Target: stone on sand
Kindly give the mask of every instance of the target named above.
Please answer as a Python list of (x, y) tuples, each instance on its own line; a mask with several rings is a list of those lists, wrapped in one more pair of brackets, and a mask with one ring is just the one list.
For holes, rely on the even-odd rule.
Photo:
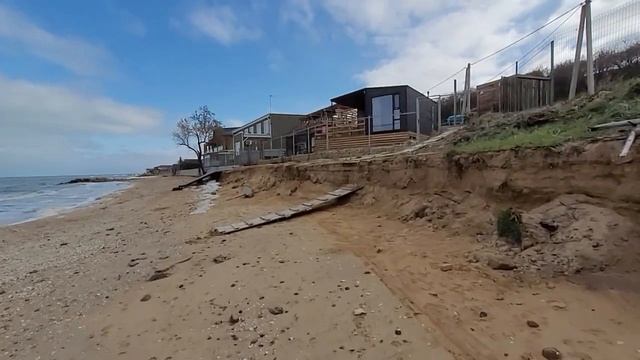
[(562, 355), (559, 350), (553, 347), (547, 347), (542, 350), (542, 355), (545, 359), (550, 360), (558, 360), (562, 359)]
[(279, 315), (284, 313), (284, 309), (283, 308), (279, 306), (274, 306), (276, 307), (271, 307), (267, 310), (273, 315)]
[(353, 310), (353, 315), (356, 316), (362, 316), (367, 314), (367, 313), (364, 309), (360, 308), (357, 308)]
[(447, 272), (453, 270), (453, 264), (448, 263), (444, 263), (440, 265), (440, 270), (444, 272)]

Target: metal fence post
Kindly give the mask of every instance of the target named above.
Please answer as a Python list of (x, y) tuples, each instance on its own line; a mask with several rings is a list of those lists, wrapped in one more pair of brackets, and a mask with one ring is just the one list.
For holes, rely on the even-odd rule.
[(416, 140), (419, 141), (421, 132), (420, 129), (420, 105), (419, 101), (420, 99), (418, 96), (416, 99), (416, 115), (415, 113), (416, 119)]
[(554, 77), (555, 76), (554, 71), (554, 65), (555, 67), (554, 58), (554, 50), (555, 52), (554, 45), (555, 43), (553, 39), (550, 44), (550, 88), (548, 94), (549, 92), (549, 101), (548, 105), (549, 105), (553, 104), (554, 100), (554, 88), (555, 84)]
[(438, 100), (437, 107), (438, 105), (437, 112), (437, 131), (440, 132), (442, 123), (441, 101), (441, 97), (439, 94), (438, 96)]
[(453, 107), (454, 125), (457, 113), (457, 82), (455, 78), (453, 81), (454, 86), (453, 103)]
[(371, 152), (371, 116), (367, 116), (367, 124), (368, 142), (368, 150), (370, 154)]

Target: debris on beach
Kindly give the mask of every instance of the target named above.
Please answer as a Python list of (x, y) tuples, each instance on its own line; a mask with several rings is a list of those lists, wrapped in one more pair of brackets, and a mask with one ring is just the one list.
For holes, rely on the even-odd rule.
[(169, 270), (170, 270), (177, 265), (188, 261), (192, 259), (193, 257), (191, 256), (187, 258), (186, 258), (175, 263), (170, 265), (170, 266), (160, 269), (154, 271), (154, 273), (146, 280), (149, 282), (155, 281), (166, 278), (170, 275)]

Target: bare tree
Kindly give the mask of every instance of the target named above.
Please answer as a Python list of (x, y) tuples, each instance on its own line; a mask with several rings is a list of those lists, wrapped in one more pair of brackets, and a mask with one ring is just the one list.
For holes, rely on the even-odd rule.
[(194, 152), (198, 161), (201, 173), (204, 174), (205, 172), (203, 161), (203, 154), (204, 146), (213, 136), (216, 128), (221, 127), (221, 122), (216, 119), (214, 113), (210, 111), (206, 105), (198, 108), (193, 114), (188, 117), (180, 119), (176, 124), (176, 128), (172, 134), (175, 142), (179, 146), (185, 146)]

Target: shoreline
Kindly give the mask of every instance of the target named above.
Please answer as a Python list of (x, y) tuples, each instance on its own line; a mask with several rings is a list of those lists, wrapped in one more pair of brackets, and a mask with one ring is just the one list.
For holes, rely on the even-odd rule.
[[(121, 193), (135, 186), (135, 180), (131, 180), (127, 181), (117, 181), (118, 184), (123, 184), (123, 187), (117, 188), (97, 197), (87, 199), (75, 205), (64, 207), (57, 207), (41, 209), (38, 212), (44, 211), (45, 212), (35, 217), (26, 219), (11, 223), (5, 224), (0, 224), (0, 228), (2, 228), (19, 225), (47, 218), (65, 215), (75, 211), (84, 209), (99, 204), (104, 200), (107, 200), (117, 196)], [(81, 183), (77, 184), (69, 184), (72, 185), (84, 185)], [(65, 184), (57, 184), (60, 185), (67, 185)]]

